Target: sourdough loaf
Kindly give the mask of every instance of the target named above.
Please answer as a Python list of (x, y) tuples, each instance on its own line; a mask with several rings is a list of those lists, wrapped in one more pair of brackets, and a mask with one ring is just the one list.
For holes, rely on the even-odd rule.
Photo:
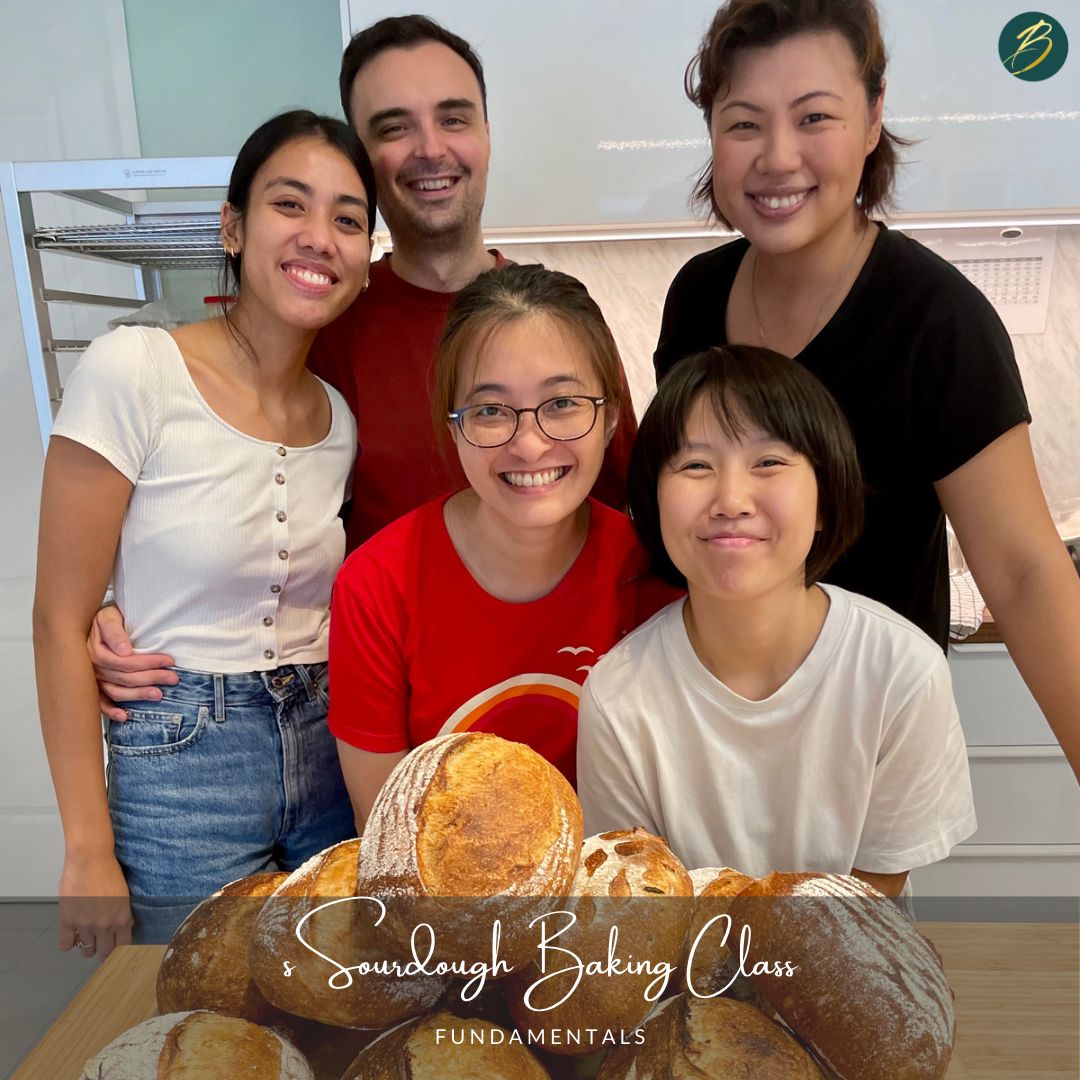
[[(521, 1031), (531, 1033), (538, 1044), (557, 1054), (588, 1054), (607, 1047), (614, 1032), (632, 1032), (648, 1014), (661, 989), (673, 983), (691, 914), (693, 890), (691, 877), (663, 840), (640, 828), (604, 833), (586, 840), (566, 908), (574, 913), (577, 922), (553, 941), (558, 948), (568, 950), (584, 964), (606, 964), (610, 950), (632, 966), (646, 961), (646, 967), (609, 974), (583, 974), (577, 987), (570, 992), (578, 973), (562, 952), (548, 958), (548, 974), (541, 971), (539, 957), (508, 980), (508, 995), (514, 1022)], [(562, 927), (566, 920), (555, 915), (550, 921), (551, 933)], [(565, 973), (550, 978), (552, 970)], [(616, 942), (613, 951), (610, 944), (614, 933)]]
[[(750, 924), (753, 935), (747, 965), (766, 965), (750, 974), (755, 986), (821, 1063), (843, 1080), (937, 1080), (945, 1075), (954, 1040), (956, 1021), (953, 996), (936, 950), (888, 899), (855, 877), (829, 874), (772, 874), (746, 887), (732, 903), (733, 919)], [(768, 969), (779, 959), (796, 966), (793, 976), (773, 974)]]
[(442, 1010), (404, 1024), (384, 1034), (359, 1054), (342, 1080), (486, 1080), (548, 1080), (548, 1074), (527, 1049), (506, 1029), (479, 1019), (461, 1019)]
[(162, 1013), (207, 1009), (265, 1025), (280, 1019), (280, 1013), (263, 996), (251, 977), (248, 956), (253, 927), (265, 900), (289, 875), (284, 872), (255, 874), (228, 884), (196, 907), (176, 931), (159, 968), (156, 991), (158, 1010)]
[(641, 1042), (616, 1047), (608, 1053), (595, 1080), (694, 1080), (744, 1077), (756, 1080), (822, 1080), (822, 1074), (810, 1055), (787, 1030), (748, 1004), (725, 998), (701, 999), (687, 992), (664, 1002), (643, 1025)]
[(311, 1068), (295, 1048), (275, 1032), (241, 1019), (204, 1011), (170, 1013), (147, 1020), (117, 1037), (85, 1065), (81, 1080), (207, 1080), (248, 1076), (262, 1080), (315, 1080)]
[[(400, 977), (393, 972), (343, 975), (340, 969), (387, 960), (405, 964), (411, 957), (373, 925), (379, 913), (369, 900), (346, 900), (356, 896), (356, 869), (360, 840), (346, 840), (311, 858), (280, 884), (259, 913), (251, 939), (249, 956), (252, 975), (264, 997), (277, 1008), (321, 1023), (351, 1028), (381, 1029), (431, 1009), (444, 992), (448, 980), (424, 975)], [(305, 947), (297, 937), (298, 926), (309, 947)]]
[[(740, 927), (732, 923), (724, 944), (727, 921), (722, 916), (730, 914), (730, 905), (735, 896), (755, 880), (733, 869), (726, 868), (699, 868), (690, 871), (695, 893), (692, 919), (686, 938), (677, 984), (679, 991), (691, 989), (689, 975), (693, 976), (693, 990), (698, 996), (711, 997), (723, 991), (725, 996), (742, 1000), (771, 1012), (764, 1000), (739, 970), (739, 947)], [(693, 949), (693, 966), (689, 967)]]
[(582, 812), (575, 793), (559, 771), (531, 748), (484, 733), (458, 733), (438, 737), (417, 747), (398, 764), (386, 781), (367, 820), (359, 861), (359, 891), (386, 900), (389, 920), (404, 941), (420, 921), (435, 926), (439, 959), (475, 962), (491, 954), (492, 923), (497, 917), (503, 925), (501, 956), (512, 966), (526, 962), (535, 947), (535, 936), (526, 926), (538, 910), (533, 898), (565, 896), (574, 877), (582, 836)]

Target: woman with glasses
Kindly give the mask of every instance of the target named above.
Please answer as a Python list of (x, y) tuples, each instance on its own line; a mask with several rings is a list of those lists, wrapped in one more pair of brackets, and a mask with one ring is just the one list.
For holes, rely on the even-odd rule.
[(331, 729), (338, 739), (343, 769), (361, 827), (387, 774), (411, 748), (441, 733), (466, 730), (488, 731), (532, 746), (573, 780), (579, 687), (599, 656), (676, 594), (643, 574), (644, 560), (627, 517), (589, 498), (619, 413), (620, 383), (617, 348), (598, 308), (579, 281), (543, 267), (518, 265), (482, 274), (454, 301), (436, 361), (435, 423), (448, 432), (470, 486), (438, 499), (392, 523), (350, 556), (334, 584), (330, 637)]

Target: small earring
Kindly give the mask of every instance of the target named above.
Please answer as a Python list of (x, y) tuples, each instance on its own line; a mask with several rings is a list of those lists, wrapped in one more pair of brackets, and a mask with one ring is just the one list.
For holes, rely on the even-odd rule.
[(365, 292), (369, 288), (370, 284), (370, 280), (369, 278), (365, 280), (360, 292)]

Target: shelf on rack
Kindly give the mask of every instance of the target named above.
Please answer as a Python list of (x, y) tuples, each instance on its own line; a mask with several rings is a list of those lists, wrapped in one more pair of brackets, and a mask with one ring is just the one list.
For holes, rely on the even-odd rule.
[(219, 265), (223, 255), (220, 240), (220, 223), (216, 214), (189, 220), (108, 225), (76, 226), (36, 229), (33, 234), (33, 244), (38, 250), (79, 254), (152, 268), (205, 268)]

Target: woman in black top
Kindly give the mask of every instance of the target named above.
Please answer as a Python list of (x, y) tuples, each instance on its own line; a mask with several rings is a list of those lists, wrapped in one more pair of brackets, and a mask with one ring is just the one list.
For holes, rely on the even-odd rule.
[(658, 380), (682, 357), (710, 346), (738, 342), (764, 345), (797, 358), (829, 388), (851, 422), (866, 483), (866, 525), (863, 537), (829, 574), (830, 581), (887, 603), (946, 646), (949, 614), (944, 518), (946, 512), (1013, 657), (1080, 776), (1080, 584), (1047, 512), (1026, 431), (1030, 416), (1008, 335), (989, 303), (958, 271), (922, 246), (870, 219), (892, 194), (899, 141), (883, 127), (885, 52), (873, 0), (731, 0), (719, 10), (687, 72), (687, 91), (708, 122), (713, 152), (694, 193), (721, 221), (746, 237), (696, 257), (684, 266), (670, 288), (654, 362)]

